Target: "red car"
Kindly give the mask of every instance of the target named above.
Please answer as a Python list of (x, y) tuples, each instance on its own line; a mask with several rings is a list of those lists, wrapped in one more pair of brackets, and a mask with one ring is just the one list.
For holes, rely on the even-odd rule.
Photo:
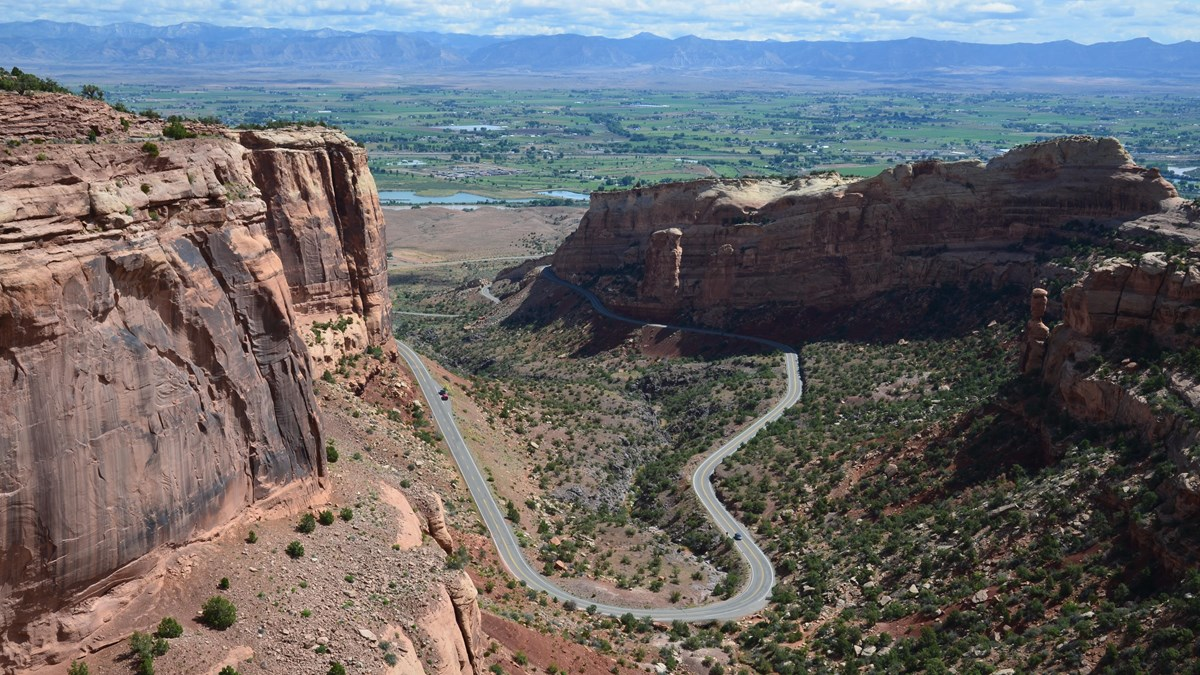
[(444, 390), (441, 394), (441, 400), (446, 401), (449, 397), (448, 395)]

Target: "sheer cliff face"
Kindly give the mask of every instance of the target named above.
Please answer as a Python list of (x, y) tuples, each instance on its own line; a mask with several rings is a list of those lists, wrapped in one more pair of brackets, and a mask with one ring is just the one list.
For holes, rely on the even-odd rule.
[(849, 183), (835, 176), (812, 176), (795, 183), (708, 180), (614, 193), (597, 193), (579, 228), (554, 255), (555, 272), (592, 286), (608, 303), (641, 316), (727, 326), (747, 320), (786, 326), (798, 312), (832, 312), (885, 292), (972, 281), (996, 284), (1030, 281), (1034, 258), (1019, 249), (1022, 241), (1043, 236), (1071, 220), (1131, 219), (1161, 211), (1163, 202), (1178, 197), (1173, 187), (1152, 170), (1139, 168), (1115, 139), (1069, 138), (1020, 148), (989, 162), (927, 162), (898, 166), (875, 178)]
[[(326, 352), (377, 345), (391, 350), (381, 215), (364, 153), (338, 131), (305, 130), (232, 133), (181, 141), (159, 141), (161, 155), (153, 156), (138, 142), (93, 145), (25, 144), (0, 159), (0, 512), (0, 643), (20, 644), (26, 622), (73, 599), (101, 592), (155, 547), (188, 539), (225, 522), (252, 502), (318, 489), (324, 471), (321, 428), (311, 385), (315, 370), (306, 345), (313, 322), (349, 316), (350, 326)], [(30, 106), (53, 106), (64, 98), (0, 96), (0, 139), (30, 135)], [(97, 103), (87, 124), (94, 127), (113, 114)], [(57, 119), (53, 131), (65, 137), (69, 119)], [(5, 129), (5, 120), (19, 120), (21, 130)]]

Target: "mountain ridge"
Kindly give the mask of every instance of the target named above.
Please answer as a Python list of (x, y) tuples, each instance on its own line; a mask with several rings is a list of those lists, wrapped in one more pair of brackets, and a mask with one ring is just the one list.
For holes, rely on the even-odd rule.
[(728, 76), (746, 72), (774, 72), (811, 76), (852, 75), (869, 80), (895, 81), (896, 76), (929, 78), (998, 77), (1200, 78), (1200, 42), (1158, 43), (1147, 38), (1087, 45), (1069, 41), (1037, 43), (981, 44), (914, 37), (873, 42), (713, 40), (689, 35), (671, 39), (644, 32), (625, 38), (564, 34), (509, 37), (429, 32), (315, 30), (229, 27), (197, 22), (160, 26), (126, 22), (103, 26), (41, 21), (0, 23), (0, 60), (35, 66), (56, 76), (62, 68), (148, 68), (171, 71), (220, 66), (230, 73), (272, 67), (309, 67), (318, 71), (405, 72), (419, 66), (423, 72), (531, 73), (634, 69), (727, 71)]

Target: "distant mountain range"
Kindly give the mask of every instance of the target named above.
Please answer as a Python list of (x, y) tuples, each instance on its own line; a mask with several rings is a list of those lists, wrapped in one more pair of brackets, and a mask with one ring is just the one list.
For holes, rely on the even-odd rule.
[(351, 71), (365, 74), (442, 73), (538, 73), (702, 72), (717, 78), (774, 73), (812, 78), (851, 78), (855, 80), (898, 83), (926, 79), (1082, 78), (1164, 82), (1200, 79), (1200, 42), (1161, 44), (1145, 39), (1087, 45), (1067, 41), (994, 45), (914, 38), (874, 42), (713, 40), (691, 36), (669, 39), (646, 33), (623, 39), (566, 34), (543, 36), (507, 37), (415, 32), (307, 30), (225, 27), (195, 22), (161, 27), (130, 23), (95, 26), (45, 21), (0, 23), (0, 63), (53, 74), (94, 72), (183, 72), (218, 69), (235, 77), (239, 71), (293, 69), (298, 73), (333, 73)]

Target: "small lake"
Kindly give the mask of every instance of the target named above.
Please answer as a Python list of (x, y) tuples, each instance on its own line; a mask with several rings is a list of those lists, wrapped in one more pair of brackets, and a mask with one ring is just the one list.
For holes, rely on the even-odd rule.
[(1167, 166), (1168, 173), (1176, 175), (1183, 176), (1199, 168), (1194, 166), (1190, 167), (1181, 167)]
[(563, 199), (568, 199), (580, 201), (590, 201), (590, 195), (567, 190), (550, 190), (548, 191), (540, 191), (536, 194)]
[(527, 199), (518, 199), (502, 200), (471, 193), (461, 192), (446, 196), (421, 196), (412, 191), (379, 191), (380, 201), (389, 202), (397, 202), (405, 204), (480, 204), (497, 203), (503, 201), (510, 203), (517, 203), (531, 201)]
[[(472, 193), (460, 192), (446, 196), (425, 196), (419, 195), (412, 191), (379, 191), (379, 197), (382, 202), (419, 205), (424, 204), (436, 205), (441, 204), (495, 204), (499, 203), (518, 204), (532, 202), (534, 198), (502, 199), (493, 198)], [(566, 190), (551, 190), (537, 193), (548, 197), (581, 201), (589, 201), (589, 195)]]

